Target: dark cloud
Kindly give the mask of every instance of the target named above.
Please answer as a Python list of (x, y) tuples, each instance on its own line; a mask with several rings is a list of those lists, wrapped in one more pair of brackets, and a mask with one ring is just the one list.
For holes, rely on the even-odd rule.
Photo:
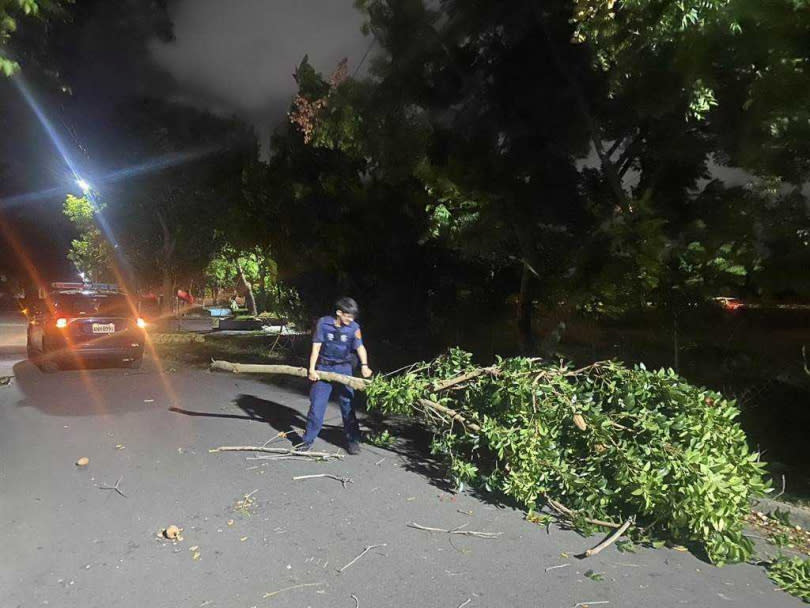
[(177, 80), (174, 97), (222, 113), (237, 113), (255, 124), (266, 135), (266, 129), (281, 120), (296, 89), (292, 72), (306, 53), (317, 70), (330, 73), (344, 56), (349, 58), (350, 69), (356, 67), (369, 45), (369, 39), (361, 34), (362, 17), (349, 0), (239, 0), (231, 3), (218, 0), (179, 0), (170, 13), (174, 24), (175, 41), (169, 43), (153, 42), (150, 48), (153, 58)]

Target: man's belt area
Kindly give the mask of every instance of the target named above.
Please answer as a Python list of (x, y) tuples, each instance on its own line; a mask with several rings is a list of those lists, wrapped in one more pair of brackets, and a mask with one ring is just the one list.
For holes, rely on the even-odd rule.
[(334, 366), (337, 365), (351, 364), (352, 363), (351, 359), (341, 360), (333, 360), (329, 359), (319, 358), (317, 362), (318, 365)]

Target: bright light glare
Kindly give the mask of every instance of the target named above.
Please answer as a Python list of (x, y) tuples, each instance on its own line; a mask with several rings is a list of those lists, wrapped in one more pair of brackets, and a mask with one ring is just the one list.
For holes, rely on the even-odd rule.
[(142, 329), (146, 328), (147, 323), (146, 322), (143, 318), (138, 318), (136, 324), (137, 322), (137, 326)]
[(90, 184), (82, 178), (77, 178), (76, 183), (82, 191), (82, 192), (86, 194), (90, 192), (91, 188)]
[(56, 321), (56, 327), (62, 329), (66, 327), (67, 325), (67, 319), (65, 318), (58, 318)]

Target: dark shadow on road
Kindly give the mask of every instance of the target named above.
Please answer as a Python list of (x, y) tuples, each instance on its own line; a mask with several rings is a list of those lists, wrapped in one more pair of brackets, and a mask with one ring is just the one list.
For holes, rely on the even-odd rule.
[(98, 364), (75, 371), (59, 371), (55, 373), (45, 373), (28, 359), (14, 364), (13, 371), (16, 385), (24, 397), (16, 404), (21, 407), (33, 407), (49, 415), (68, 416), (116, 415), (148, 408), (141, 399), (133, 398), (129, 385), (117, 386), (106, 379), (120, 375), (140, 375), (146, 372), (131, 372), (113, 368), (98, 371), (94, 369)]
[[(303, 429), (306, 425), (306, 416), (295, 409), (278, 402), (257, 397), (253, 395), (239, 394), (235, 400), (236, 405), (244, 411), (246, 415), (213, 413), (192, 411), (174, 407), (168, 411), (190, 416), (251, 420), (264, 422), (279, 433), (287, 433), (286, 439), (293, 445), (301, 444), (302, 438), (296, 429)], [(341, 422), (339, 426), (325, 424), (318, 438), (340, 448), (346, 448), (346, 443)]]

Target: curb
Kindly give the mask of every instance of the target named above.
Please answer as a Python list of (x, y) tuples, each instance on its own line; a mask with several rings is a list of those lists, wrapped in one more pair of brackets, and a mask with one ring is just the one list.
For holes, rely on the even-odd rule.
[(810, 530), (810, 510), (790, 504), (767, 498), (755, 498), (752, 502), (752, 509), (766, 513), (773, 512), (777, 510), (788, 513), (792, 525), (798, 525), (806, 530)]

